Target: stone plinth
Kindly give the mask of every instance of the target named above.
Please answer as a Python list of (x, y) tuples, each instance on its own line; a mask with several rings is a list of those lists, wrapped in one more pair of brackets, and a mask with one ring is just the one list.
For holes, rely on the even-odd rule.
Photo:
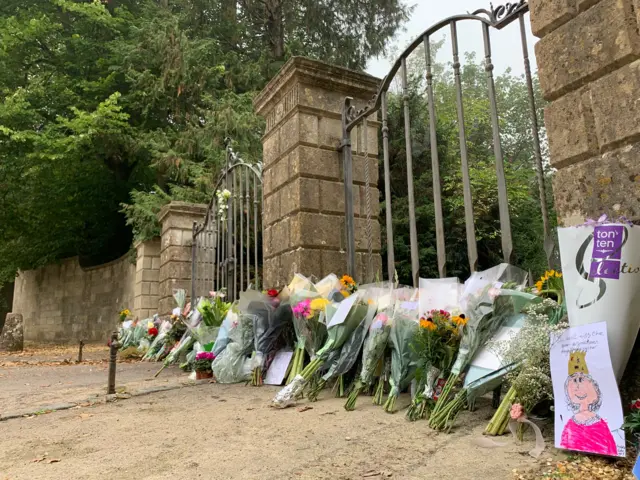
[(24, 331), (23, 318), (21, 314), (8, 313), (6, 317), (3, 328), (0, 332), (0, 351), (8, 351), (12, 352), (17, 351), (22, 351), (24, 347)]
[(133, 313), (136, 318), (143, 319), (151, 317), (158, 311), (159, 293), (159, 284), (160, 262), (161, 238), (154, 238), (154, 239), (139, 243), (135, 245), (137, 255), (136, 258), (136, 271), (134, 291), (134, 306)]
[[(173, 296), (175, 290), (184, 289), (189, 297), (191, 290), (191, 266), (192, 234), (193, 222), (202, 222), (207, 210), (206, 205), (183, 202), (171, 202), (160, 211), (158, 218), (161, 225), (161, 238), (159, 276), (159, 290), (158, 313), (162, 315), (170, 313), (175, 303)], [(153, 272), (142, 271), (151, 278)], [(146, 309), (144, 301), (141, 301), (141, 308)]]
[[(266, 119), (266, 130), (263, 139), (263, 224), (264, 286), (276, 286), (287, 284), (295, 272), (320, 278), (329, 273), (346, 274), (344, 174), (339, 149), (342, 135), (341, 112), (345, 96), (353, 96), (356, 107), (362, 107), (376, 92), (380, 81), (372, 76), (297, 56), (288, 61), (279, 73), (256, 98), (254, 105), (257, 113)], [(367, 136), (370, 174), (368, 185), (365, 181), (365, 151), (363, 129), (357, 128), (352, 131), (356, 257), (358, 280), (362, 279), (366, 262), (367, 242), (365, 234), (367, 188), (371, 198), (373, 253), (373, 272), (381, 271), (378, 178), (378, 123), (375, 115), (369, 119)]]

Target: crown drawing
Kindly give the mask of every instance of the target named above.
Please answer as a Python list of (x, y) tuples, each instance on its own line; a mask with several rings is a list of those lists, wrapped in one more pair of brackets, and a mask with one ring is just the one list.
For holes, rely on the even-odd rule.
[(571, 375), (577, 373), (582, 373), (588, 376), (589, 372), (588, 367), (585, 360), (586, 351), (576, 350), (570, 353), (568, 364), (568, 374)]

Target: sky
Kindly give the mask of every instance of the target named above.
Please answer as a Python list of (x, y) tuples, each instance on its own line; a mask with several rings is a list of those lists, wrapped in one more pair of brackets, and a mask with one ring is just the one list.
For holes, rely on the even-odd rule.
[[(409, 21), (405, 25), (405, 31), (399, 33), (391, 44), (397, 51), (393, 58), (380, 58), (371, 60), (366, 71), (372, 75), (382, 78), (388, 73), (398, 54), (432, 25), (447, 17), (472, 12), (481, 8), (490, 9), (489, 0), (451, 0), (447, 2), (438, 0), (405, 0), (408, 5), (416, 5)], [(515, 21), (502, 30), (491, 29), (492, 58), (496, 74), (500, 74), (510, 67), (515, 75), (520, 75), (524, 73), (524, 69), (519, 22)], [(458, 23), (458, 33), (460, 57), (463, 62), (462, 52), (469, 51), (475, 51), (478, 58), (482, 58), (484, 53), (481, 24), (475, 21), (463, 21)], [(435, 60), (442, 62), (451, 62), (450, 28), (445, 26), (433, 39), (438, 40), (446, 36), (445, 44)], [(536, 71), (534, 47), (537, 40), (530, 32), (529, 17), (527, 13), (526, 21), (529, 55), (532, 71)], [(493, 0), (496, 6), (505, 3), (500, 0)]]

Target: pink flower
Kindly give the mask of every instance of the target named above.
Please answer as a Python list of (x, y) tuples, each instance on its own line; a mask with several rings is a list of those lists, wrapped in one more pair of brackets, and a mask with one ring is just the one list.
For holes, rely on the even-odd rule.
[(203, 360), (208, 360), (213, 361), (216, 357), (215, 353), (209, 352), (199, 352), (196, 356), (196, 361)]
[(517, 420), (523, 416), (524, 416), (524, 410), (522, 405), (518, 403), (514, 403), (516, 404), (513, 404), (510, 410), (510, 415), (513, 420)]
[(309, 316), (311, 312), (310, 307), (311, 299), (305, 299), (297, 304), (292, 308), (293, 314), (300, 318), (305, 318)]

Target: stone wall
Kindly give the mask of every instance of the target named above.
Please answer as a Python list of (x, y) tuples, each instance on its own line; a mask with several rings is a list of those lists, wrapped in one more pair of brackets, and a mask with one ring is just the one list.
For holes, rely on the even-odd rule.
[(133, 309), (136, 268), (127, 255), (117, 260), (94, 268), (81, 268), (77, 257), (64, 260), (58, 264), (48, 266), (35, 270), (20, 272), (15, 282), (13, 305), (12, 312), (22, 314), (24, 321), (24, 333), (25, 343), (75, 343), (81, 340), (88, 342), (106, 342), (108, 333), (117, 325), (119, 311), (124, 308)]
[(587, 217), (598, 217), (602, 212), (616, 218), (622, 215), (635, 220), (640, 218), (640, 125), (640, 0), (529, 0), (533, 33), (542, 39), (535, 46), (541, 88), (546, 99), (551, 101), (544, 114), (549, 141), (552, 165), (558, 169), (553, 183), (559, 223), (565, 225), (580, 223)]
[[(256, 112), (266, 119), (266, 130), (263, 139), (263, 262), (264, 282), (266, 286), (280, 286), (289, 281), (295, 272), (320, 278), (329, 273), (346, 273), (344, 176), (339, 148), (342, 138), (341, 111), (346, 96), (353, 96), (358, 107), (363, 106), (377, 91), (379, 80), (368, 75), (305, 58), (295, 57), (290, 60), (254, 101)], [(365, 222), (365, 196), (368, 188), (372, 198), (373, 276), (381, 270), (379, 213), (378, 170), (377, 165), (379, 123), (373, 115), (369, 122), (368, 143), (370, 159), (370, 184), (365, 183), (363, 154), (365, 150), (357, 129), (352, 134), (356, 257), (356, 276), (359, 281), (363, 278), (366, 247)]]

